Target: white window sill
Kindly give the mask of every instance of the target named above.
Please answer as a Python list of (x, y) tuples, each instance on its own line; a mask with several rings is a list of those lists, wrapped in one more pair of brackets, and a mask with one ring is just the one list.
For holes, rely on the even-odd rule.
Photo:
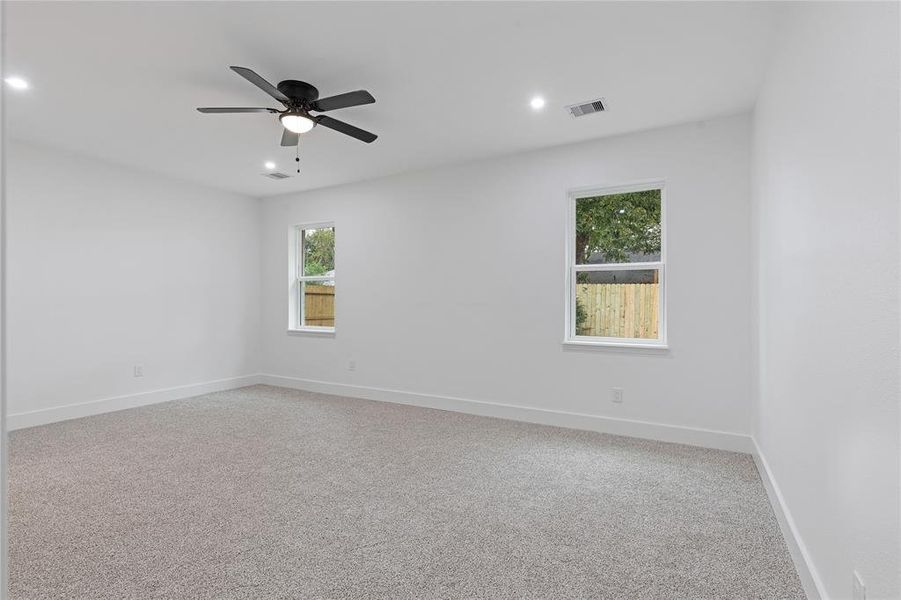
[(287, 329), (287, 334), (292, 335), (304, 335), (309, 334), (329, 336), (334, 336), (335, 332), (335, 327), (300, 327), (298, 328), (291, 328)]
[(649, 341), (648, 342), (640, 341), (633, 342), (627, 341), (595, 340), (587, 339), (583, 340), (577, 339), (568, 339), (563, 341), (563, 346), (582, 347), (586, 347), (626, 349), (653, 350), (666, 351), (670, 348), (666, 343)]

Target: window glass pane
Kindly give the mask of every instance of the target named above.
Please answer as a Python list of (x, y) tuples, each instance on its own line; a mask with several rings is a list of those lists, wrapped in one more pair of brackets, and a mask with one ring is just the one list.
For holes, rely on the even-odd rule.
[(320, 228), (318, 229), (307, 229), (302, 231), (303, 272), (304, 276), (334, 275), (335, 228)]
[(304, 304), (303, 308), (304, 326), (335, 327), (335, 289), (334, 280), (320, 282), (301, 282), (301, 289)]
[(576, 315), (575, 332), (577, 336), (586, 336), (643, 339), (659, 339), (659, 326), (658, 322), (660, 295), (659, 270), (625, 270), (580, 272), (576, 273)]
[(581, 198), (576, 200), (575, 231), (575, 264), (656, 262), (661, 260), (661, 193), (660, 189)]

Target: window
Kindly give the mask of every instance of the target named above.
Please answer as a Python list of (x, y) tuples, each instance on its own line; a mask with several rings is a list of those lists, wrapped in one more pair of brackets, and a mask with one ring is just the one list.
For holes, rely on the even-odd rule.
[(291, 265), (289, 330), (317, 332), (333, 332), (335, 325), (335, 230), (333, 222), (307, 225), (299, 225), (294, 228), (291, 237), (290, 261)]
[(665, 347), (665, 258), (664, 203), (662, 183), (574, 192), (570, 194), (567, 243), (567, 285), (568, 295), (565, 339), (566, 343), (650, 347)]

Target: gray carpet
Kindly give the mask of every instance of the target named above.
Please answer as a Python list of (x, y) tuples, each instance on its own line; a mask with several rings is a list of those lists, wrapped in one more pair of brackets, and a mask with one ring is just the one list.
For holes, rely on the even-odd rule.
[(803, 598), (803, 592), (750, 456), (261, 386), (247, 388), (13, 432), (10, 445), (10, 586), (13, 599), (74, 598), (165, 599), (460, 598), (624, 599)]

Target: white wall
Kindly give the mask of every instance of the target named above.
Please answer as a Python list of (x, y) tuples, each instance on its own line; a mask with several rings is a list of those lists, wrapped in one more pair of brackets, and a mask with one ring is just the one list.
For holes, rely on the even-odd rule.
[(754, 217), (759, 268), (759, 392), (754, 435), (772, 471), (827, 597), (851, 598), (852, 569), (859, 569), (871, 599), (899, 598), (899, 494), (899, 342), (898, 4), (825, 4), (813, 3), (788, 9), (783, 34), (754, 115)]
[[(259, 201), (161, 178), (125, 168), (11, 141), (7, 146), (8, 260), (8, 414), (45, 411), (32, 419), (19, 419), (21, 425), (80, 412), (53, 410), (62, 406), (252, 374), (257, 371), (259, 312)], [(144, 365), (144, 378), (133, 378), (133, 365)]]
[[(661, 423), (747, 434), (750, 422), (750, 361), (749, 117), (740, 116), (592, 142), (263, 200), (263, 372), (282, 376)], [(564, 348), (564, 241), (567, 188), (619, 184), (656, 178), (667, 179), (668, 241), (669, 352)], [(334, 337), (287, 335), (287, 238), (292, 224), (334, 220), (337, 226), (337, 332)], [(610, 386), (625, 388), (624, 405), (610, 403)], [(347, 370), (349, 360), (356, 360), (356, 372)]]

